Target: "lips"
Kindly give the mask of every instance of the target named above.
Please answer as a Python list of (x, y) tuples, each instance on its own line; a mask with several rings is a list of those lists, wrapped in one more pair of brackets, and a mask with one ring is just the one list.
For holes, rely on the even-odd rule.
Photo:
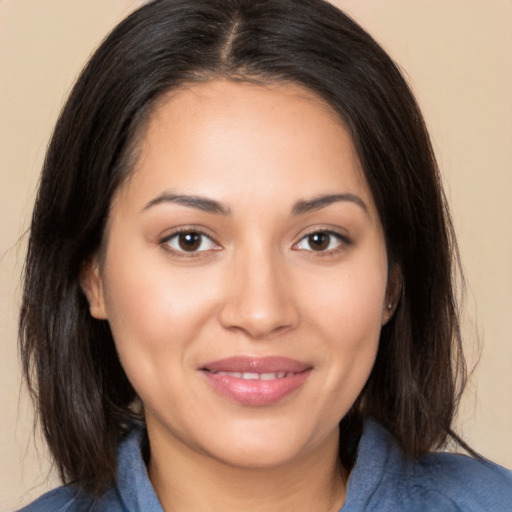
[(312, 370), (311, 365), (283, 357), (268, 357), (258, 358), (242, 356), (224, 359), (208, 363), (200, 369), (216, 392), (243, 405), (254, 406), (270, 405), (278, 402), (300, 388), (308, 378)]
[(240, 378), (246, 380), (272, 380), (280, 378), (290, 377), (294, 375), (294, 373), (286, 372), (268, 372), (264, 373), (244, 372), (236, 372), (220, 371), (214, 373), (217, 375), (225, 375), (233, 377)]

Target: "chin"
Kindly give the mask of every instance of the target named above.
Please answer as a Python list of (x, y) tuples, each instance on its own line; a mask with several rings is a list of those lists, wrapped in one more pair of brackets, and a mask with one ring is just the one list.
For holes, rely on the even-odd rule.
[(323, 436), (307, 431), (299, 432), (296, 426), (295, 429), (282, 426), (278, 428), (274, 425), (260, 426), (255, 432), (232, 432), (226, 431), (227, 435), (222, 440), (218, 439), (215, 445), (211, 445), (207, 448), (211, 456), (224, 463), (234, 467), (253, 469), (267, 469), (281, 467), (298, 461), (310, 452), (314, 451), (324, 445), (329, 445), (329, 450), (333, 449), (331, 445), (335, 445), (337, 451), (338, 433), (337, 425), (331, 435)]
[(301, 458), (302, 447), (298, 448), (292, 447), (277, 446), (272, 443), (242, 443), (235, 444), (226, 450), (218, 450), (218, 454), (215, 458), (221, 462), (232, 467), (256, 470), (266, 470), (281, 467), (293, 462)]

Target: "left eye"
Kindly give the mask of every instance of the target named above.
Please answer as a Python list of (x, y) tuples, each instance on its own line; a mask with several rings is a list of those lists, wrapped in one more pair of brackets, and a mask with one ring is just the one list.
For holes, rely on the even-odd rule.
[(196, 253), (215, 249), (217, 246), (212, 239), (203, 233), (195, 231), (188, 231), (184, 232), (180, 232), (172, 235), (163, 241), (164, 244), (168, 246), (173, 250), (177, 252)]
[(337, 249), (343, 242), (342, 236), (336, 233), (325, 231), (320, 231), (311, 233), (301, 239), (296, 245), (296, 249), (319, 252), (328, 252)]

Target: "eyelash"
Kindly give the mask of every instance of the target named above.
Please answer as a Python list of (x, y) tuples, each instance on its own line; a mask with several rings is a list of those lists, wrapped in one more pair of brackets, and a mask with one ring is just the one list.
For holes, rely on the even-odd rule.
[[(180, 257), (197, 257), (206, 252), (211, 250), (218, 251), (223, 248), (213, 240), (211, 236), (199, 229), (185, 227), (177, 230), (161, 239), (159, 243), (164, 249)], [(327, 229), (317, 229), (304, 235), (298, 242), (293, 245), (294, 250), (309, 252), (319, 256), (327, 256), (336, 254), (344, 248), (352, 244), (351, 240), (345, 235), (335, 231)], [(187, 251), (187, 250), (170, 246), (171, 241), (176, 240), (179, 244), (179, 237), (183, 235), (195, 235), (199, 237), (199, 249), (207, 239), (213, 247), (208, 249)], [(325, 250), (305, 249), (299, 245), (316, 235), (324, 235), (328, 237), (328, 246), (330, 246), (333, 238), (337, 240), (337, 245), (333, 248)]]
[[(304, 235), (293, 247), (297, 250), (302, 250), (313, 253), (316, 256), (327, 256), (336, 254), (352, 244), (352, 241), (345, 235), (333, 230), (327, 229), (317, 229)], [(298, 246), (305, 241), (316, 235), (324, 235), (328, 237), (328, 247), (332, 242), (333, 237), (338, 242), (335, 248), (324, 250), (304, 249)]]
[(199, 251), (195, 250), (189, 251), (172, 247), (169, 243), (175, 239), (179, 244), (179, 237), (183, 235), (196, 235), (200, 237), (200, 246), (204, 243), (206, 238), (214, 247), (213, 250), (217, 251), (221, 249), (221, 246), (216, 243), (210, 236), (200, 229), (190, 228), (180, 228), (162, 239), (158, 242), (164, 249), (180, 257), (197, 257), (206, 252), (213, 249), (208, 249)]

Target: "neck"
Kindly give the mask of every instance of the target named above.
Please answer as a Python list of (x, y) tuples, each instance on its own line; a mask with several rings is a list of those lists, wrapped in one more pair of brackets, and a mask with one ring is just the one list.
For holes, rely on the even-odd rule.
[(211, 512), (221, 510), (226, 512), (237, 511), (251, 512), (264, 510), (268, 512), (279, 512), (292, 510), (296, 512), (316, 511), (335, 512), (339, 511), (345, 499), (347, 475), (339, 463), (337, 446), (338, 438), (334, 439), (324, 447), (297, 460), (277, 467), (259, 468), (236, 467), (185, 448), (167, 444), (161, 439), (152, 439), (150, 434), (151, 456), (149, 467), (149, 476), (165, 512)]

